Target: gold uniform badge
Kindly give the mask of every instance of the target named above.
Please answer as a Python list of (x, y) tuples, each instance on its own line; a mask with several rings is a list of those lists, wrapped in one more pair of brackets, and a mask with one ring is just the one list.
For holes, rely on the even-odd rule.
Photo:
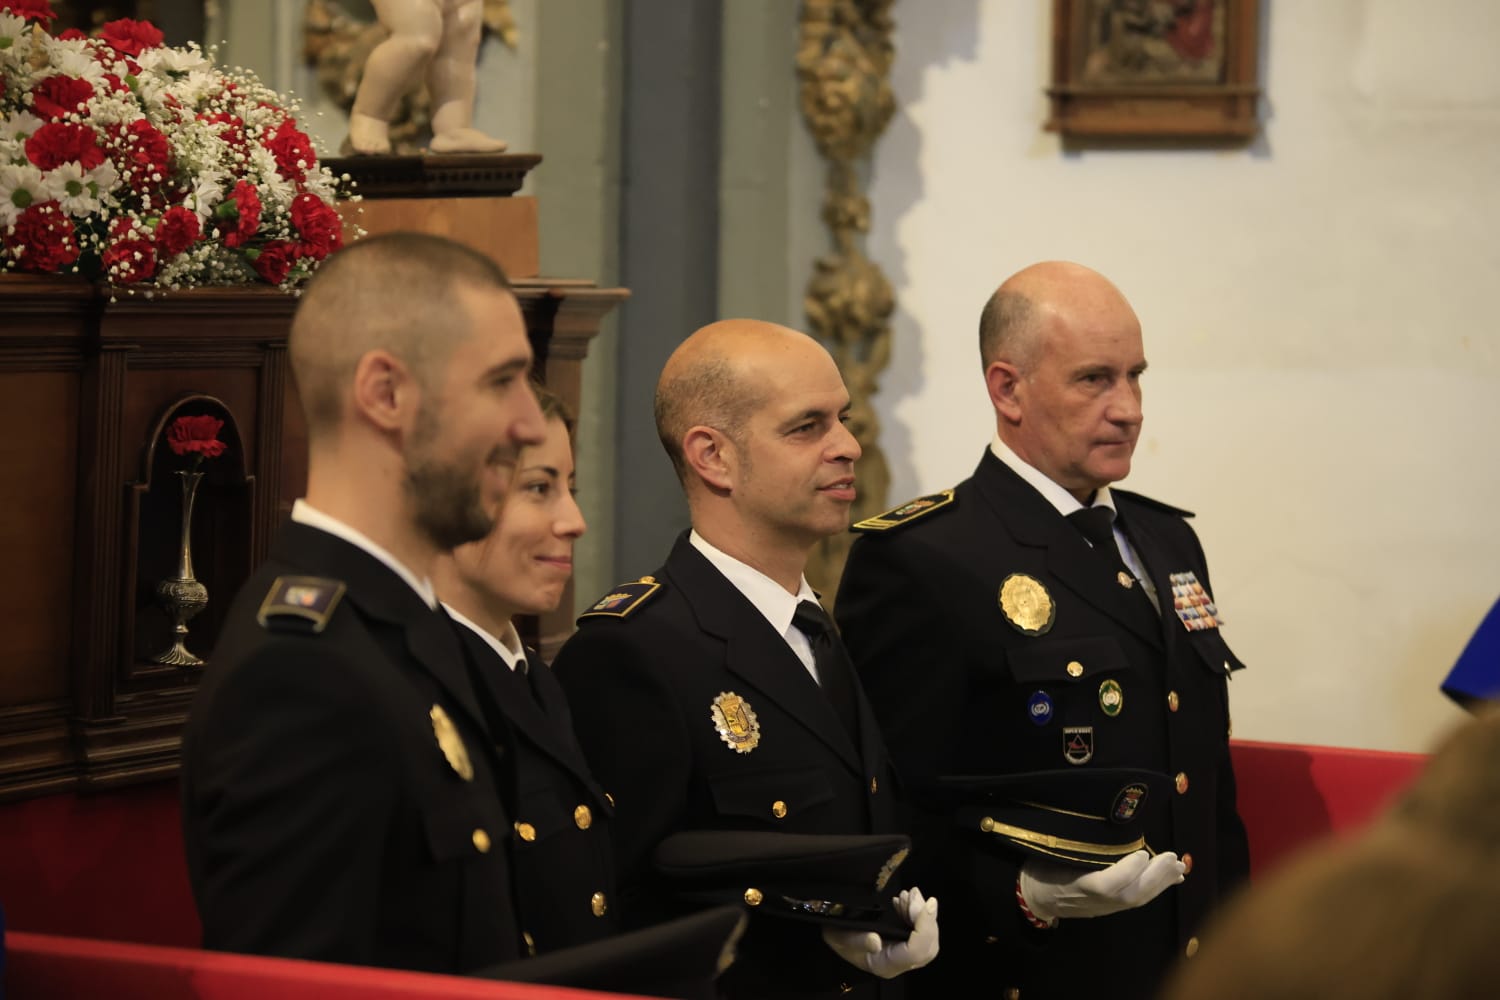
[(472, 781), (474, 774), (473, 767), (464, 744), (455, 725), (445, 711), (440, 705), (434, 704), (429, 713), (435, 737), (439, 747), (450, 766), (465, 781)]
[(713, 699), (711, 707), (711, 718), (720, 737), (736, 753), (748, 753), (758, 746), (760, 739), (760, 726), (757, 716), (747, 701), (731, 691), (721, 693)]
[(999, 606), (1010, 624), (1023, 634), (1037, 636), (1047, 633), (1054, 623), (1056, 607), (1051, 596), (1043, 584), (1035, 578), (1023, 573), (1012, 573), (1003, 580), (998, 593)]

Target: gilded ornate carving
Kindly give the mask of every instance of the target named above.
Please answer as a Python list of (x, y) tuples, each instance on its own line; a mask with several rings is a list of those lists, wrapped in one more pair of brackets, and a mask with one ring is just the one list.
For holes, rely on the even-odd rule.
[[(894, 308), (894, 294), (883, 272), (862, 251), (871, 220), (860, 168), (894, 113), (895, 103), (888, 76), (893, 59), (891, 0), (803, 0), (797, 65), (802, 112), (826, 165), (825, 192), (821, 216), (830, 233), (834, 251), (817, 259), (803, 303), (813, 332), (828, 346), (843, 374), (852, 401), (850, 427), (864, 451), (858, 466), (858, 499), (853, 509), (856, 521), (886, 508), (890, 472), (878, 442), (880, 427), (872, 402), (890, 355), (889, 318)], [(826, 540), (815, 553), (806, 572), (814, 587), (827, 594), (837, 585), (852, 537), (845, 533)]]
[[(374, 19), (354, 16), (340, 0), (308, 0), (304, 21), (304, 55), (307, 62), (315, 67), (320, 88), (346, 113), (352, 106), (365, 62), (373, 48), (387, 37), (387, 31)], [(424, 87), (403, 98), (402, 109), (390, 128), (393, 153), (410, 154), (419, 152), (423, 139), (430, 133), (430, 104)], [(496, 34), (506, 46), (514, 50), (518, 41), (518, 30), (508, 0), (484, 0), (484, 21), (487, 33)]]

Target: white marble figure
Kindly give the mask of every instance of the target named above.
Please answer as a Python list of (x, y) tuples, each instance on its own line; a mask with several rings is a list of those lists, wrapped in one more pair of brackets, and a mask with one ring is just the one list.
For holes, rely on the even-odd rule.
[(391, 35), (370, 52), (351, 112), (348, 147), (358, 154), (390, 154), (389, 129), (402, 97), (415, 86), (425, 69), (431, 101), (432, 151), (440, 153), (502, 152), (507, 144), (476, 129), (472, 123), (476, 84), (475, 64), (483, 30), (483, 0), (372, 0), (377, 17)]

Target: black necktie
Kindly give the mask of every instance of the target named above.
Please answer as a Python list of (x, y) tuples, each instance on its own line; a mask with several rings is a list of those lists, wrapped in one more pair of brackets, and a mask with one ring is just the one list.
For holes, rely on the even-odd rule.
[(792, 624), (807, 636), (811, 645), (820, 685), (855, 745), (859, 743), (858, 714), (852, 667), (845, 648), (835, 632), (831, 621), (820, 605), (813, 601), (803, 600), (797, 605)]
[(1125, 572), (1134, 580), (1135, 576), (1126, 565), (1114, 537), (1113, 526), (1114, 515), (1110, 508), (1103, 506), (1091, 506), (1068, 514), (1067, 518), (1083, 536), (1091, 542), (1095, 551), (1107, 560), (1112, 569)]

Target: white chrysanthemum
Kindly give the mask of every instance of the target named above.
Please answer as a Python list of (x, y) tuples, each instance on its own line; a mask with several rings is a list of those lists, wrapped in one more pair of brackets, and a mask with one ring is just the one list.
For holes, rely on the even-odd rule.
[(68, 162), (47, 173), (46, 180), (52, 195), (69, 215), (83, 217), (103, 209), (108, 202), (113, 201), (108, 195), (118, 181), (118, 174), (113, 164), (107, 161), (90, 171), (84, 171), (77, 162)]
[(318, 168), (308, 172), (305, 179), (304, 186), (306, 190), (325, 202), (332, 203), (336, 197), (336, 181), (331, 172), (324, 168)]
[(143, 72), (162, 75), (187, 74), (211, 70), (211, 64), (195, 43), (183, 48), (171, 48), (163, 46), (143, 51), (136, 59)]
[(217, 206), (224, 199), (228, 172), (216, 170), (204, 170), (192, 178), (194, 187), (184, 203), (198, 215), (200, 222), (206, 224)]
[(296, 186), (279, 173), (274, 155), (264, 147), (258, 146), (250, 151), (251, 169), (260, 176), (258, 185), (263, 203), (265, 207), (280, 210), (286, 209), (297, 194)]
[(160, 120), (166, 108), (166, 98), (168, 93), (169, 79), (153, 75), (143, 75), (138, 78), (135, 90), (140, 101), (145, 107), (147, 119), (156, 122)]
[(87, 48), (87, 41), (81, 40), (66, 42), (49, 38), (44, 44), (48, 52), (48, 63), (53, 72), (84, 79), (94, 85), (97, 90), (107, 85), (105, 79), (105, 70), (92, 56)]
[(30, 163), (0, 165), (0, 225), (9, 226), (14, 223), (21, 212), (33, 204), (50, 200), (52, 196), (51, 188), (42, 172)]
[(213, 94), (218, 91), (221, 85), (211, 72), (201, 71), (192, 71), (179, 78), (170, 78), (165, 90), (187, 108), (197, 110)]
[(27, 29), (27, 21), (18, 15), (0, 12), (0, 57), (6, 64), (19, 66), (24, 65), (29, 61), (31, 51), (30, 34)]
[(20, 144), (36, 132), (45, 123), (42, 119), (28, 111), (18, 110), (0, 119), (0, 140)]

